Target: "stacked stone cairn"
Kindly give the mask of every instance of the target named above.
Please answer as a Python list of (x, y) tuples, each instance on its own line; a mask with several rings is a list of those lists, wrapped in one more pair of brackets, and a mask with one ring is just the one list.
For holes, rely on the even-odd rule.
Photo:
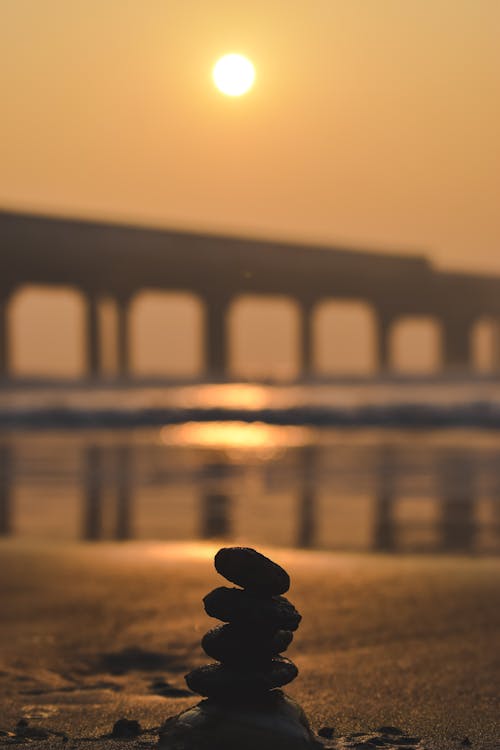
[(299, 671), (291, 660), (280, 655), (289, 647), (302, 616), (283, 595), (290, 587), (290, 577), (284, 569), (254, 549), (241, 547), (220, 549), (215, 558), (215, 567), (218, 573), (241, 588), (219, 587), (207, 594), (203, 600), (207, 614), (225, 623), (207, 631), (202, 640), (202, 648), (215, 662), (195, 669), (186, 676), (188, 688), (208, 699), (165, 723), (159, 746), (175, 750), (302, 750), (316, 746), (306, 718), (300, 706), (278, 689), (294, 680)]
[(215, 556), (215, 569), (226, 579), (242, 588), (219, 587), (209, 593), (203, 600), (207, 614), (228, 624), (220, 625), (207, 632), (202, 640), (202, 646), (207, 655), (219, 662), (200, 667), (187, 675), (186, 681), (190, 689), (209, 698), (231, 698), (239, 695), (256, 696), (289, 683), (297, 676), (298, 670), (291, 660), (278, 655), (287, 649), (302, 618), (292, 604), (281, 595), (288, 591), (290, 584), (289, 576), (283, 568), (254, 550), (247, 548), (223, 548)]

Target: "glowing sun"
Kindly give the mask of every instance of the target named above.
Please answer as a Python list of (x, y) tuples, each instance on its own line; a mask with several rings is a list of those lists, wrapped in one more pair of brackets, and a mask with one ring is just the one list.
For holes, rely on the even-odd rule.
[(238, 54), (227, 54), (218, 60), (213, 69), (213, 79), (216, 86), (220, 92), (226, 95), (234, 97), (240, 96), (249, 91), (253, 84), (255, 79), (255, 69), (253, 64), (249, 59), (242, 55)]

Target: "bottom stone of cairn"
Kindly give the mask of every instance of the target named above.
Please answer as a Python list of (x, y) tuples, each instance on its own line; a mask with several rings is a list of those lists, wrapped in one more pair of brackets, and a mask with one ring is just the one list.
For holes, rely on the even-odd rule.
[(203, 701), (166, 722), (160, 735), (159, 747), (165, 750), (309, 750), (317, 746), (305, 715), (299, 704), (279, 690), (274, 690), (267, 694), (266, 699), (261, 701), (250, 701), (246, 704), (217, 702), (210, 699)]

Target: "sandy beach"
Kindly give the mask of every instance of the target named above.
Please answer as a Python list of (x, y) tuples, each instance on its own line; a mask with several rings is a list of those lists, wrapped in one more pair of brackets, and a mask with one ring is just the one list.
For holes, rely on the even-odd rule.
[[(11, 733), (20, 719), (26, 719), (32, 727), (66, 734), (68, 741), (54, 733), (29, 740), (29, 747), (120, 747), (122, 743), (106, 738), (118, 718), (136, 719), (149, 733), (126, 743), (126, 747), (153, 747), (157, 739), (156, 729), (166, 718), (197, 702), (196, 696), (185, 693), (184, 673), (207, 660), (198, 642), (213, 622), (204, 613), (200, 598), (220, 582), (211, 560), (219, 545), (206, 543), (49, 544), (8, 540), (0, 544), (1, 648), (0, 730)], [(266, 549), (262, 550), (286, 566), (293, 576), (290, 596), (303, 615), (303, 622), (289, 651), (301, 672), (288, 692), (303, 704), (315, 728), (334, 727), (336, 736), (392, 724), (424, 740), (425, 747), (438, 750), (467, 747), (489, 750), (500, 747), (497, 694), (500, 666), (494, 655), (500, 652), (500, 560), (492, 558), (428, 556), (384, 556)], [(6, 733), (0, 744), (13, 742)]]

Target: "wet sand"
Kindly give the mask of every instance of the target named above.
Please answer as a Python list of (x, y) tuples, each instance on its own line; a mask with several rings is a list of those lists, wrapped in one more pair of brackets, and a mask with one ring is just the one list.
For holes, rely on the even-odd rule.
[[(199, 645), (202, 634), (215, 623), (204, 614), (200, 598), (222, 581), (212, 568), (212, 557), (219, 545), (142, 543), (53, 545), (8, 539), (0, 544), (0, 676), (0, 730), (12, 730), (23, 716), (34, 726), (66, 733), (70, 740), (64, 744), (58, 736), (30, 741), (30, 748), (118, 748), (124, 745), (104, 738), (119, 717), (135, 719), (152, 732), (125, 747), (153, 747), (156, 739), (154, 729), (169, 716), (198, 701), (195, 695), (184, 695), (183, 673), (206, 660)], [(316, 728), (333, 726), (338, 734), (374, 729), (382, 725), (394, 725), (425, 740), (425, 747), (443, 750), (466, 747), (465, 737), (475, 749), (490, 750), (500, 747), (498, 688), (500, 681), (500, 560), (492, 558), (340, 554), (270, 549), (266, 550), (292, 573), (290, 596), (305, 618), (289, 651), (301, 673), (288, 692), (301, 702)], [(0, 747), (8, 740), (0, 736)]]

